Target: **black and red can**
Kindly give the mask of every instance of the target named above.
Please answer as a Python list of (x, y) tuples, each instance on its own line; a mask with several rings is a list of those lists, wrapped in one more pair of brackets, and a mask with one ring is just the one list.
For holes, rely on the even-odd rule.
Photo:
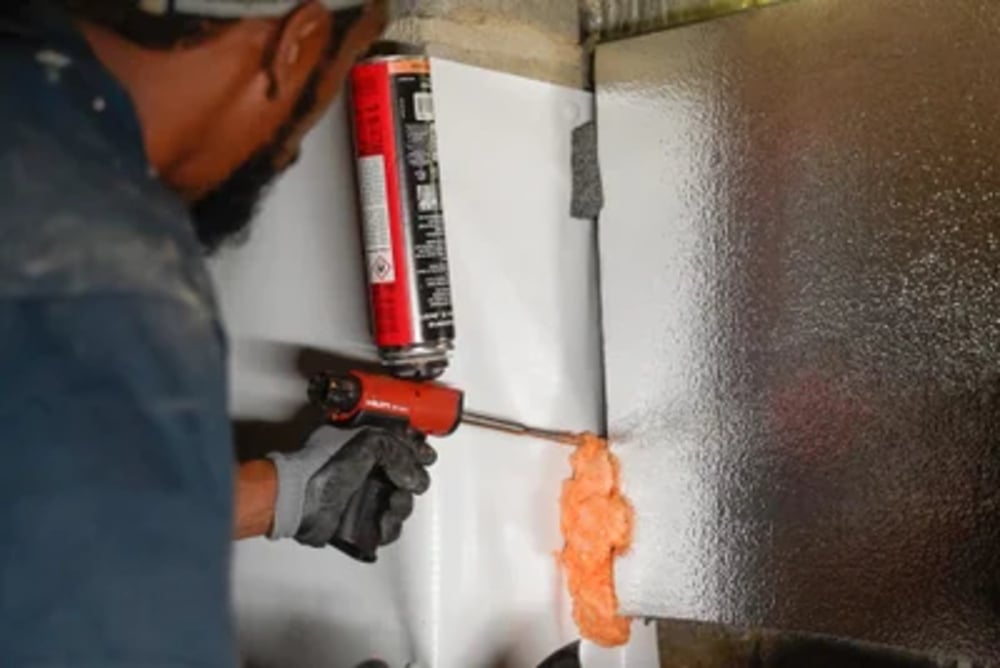
[(443, 372), (454, 344), (455, 331), (440, 182), (429, 58), (421, 55), (391, 55), (370, 57), (353, 66), (350, 77), (354, 138), (363, 232), (363, 241), (374, 339), (384, 364), (393, 374), (403, 377), (432, 378)]

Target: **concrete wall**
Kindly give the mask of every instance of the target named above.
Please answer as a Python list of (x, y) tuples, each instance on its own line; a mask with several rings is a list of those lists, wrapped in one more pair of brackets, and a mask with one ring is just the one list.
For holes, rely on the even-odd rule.
[(576, 0), (396, 0), (394, 7), (395, 20), (388, 30), (388, 38), (426, 45), (431, 55), (572, 87), (582, 87), (586, 84), (589, 60), (579, 45), (579, 8)]

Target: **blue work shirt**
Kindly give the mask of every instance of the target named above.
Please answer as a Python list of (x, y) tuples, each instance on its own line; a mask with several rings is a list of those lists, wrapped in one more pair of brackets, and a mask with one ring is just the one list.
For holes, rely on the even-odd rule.
[(229, 590), (234, 458), (226, 409), (225, 351), (215, 301), (202, 255), (184, 204), (156, 179), (146, 160), (138, 119), (126, 93), (97, 60), (82, 37), (54, 4), (3, 2), (0, 15), (0, 358), (0, 667), (212, 667), (236, 665)]

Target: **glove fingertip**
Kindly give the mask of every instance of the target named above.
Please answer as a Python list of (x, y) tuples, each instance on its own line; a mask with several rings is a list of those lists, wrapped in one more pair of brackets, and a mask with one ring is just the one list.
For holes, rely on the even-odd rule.
[(389, 503), (389, 514), (404, 520), (412, 514), (414, 507), (414, 499), (413, 495), (404, 491), (398, 490), (390, 496)]
[(394, 483), (402, 490), (414, 495), (420, 495), (424, 493), (429, 489), (430, 483), (430, 477), (427, 471), (421, 467), (413, 467), (411, 470), (395, 471), (393, 478)]
[(418, 463), (424, 466), (432, 466), (436, 461), (438, 456), (436, 450), (426, 442), (421, 442), (415, 445), (415, 453)]
[(400, 538), (402, 530), (403, 520), (388, 515), (382, 518), (380, 525), (380, 545), (384, 546), (392, 543), (396, 541)]
[(380, 533), (381, 539), (380, 544), (386, 545), (396, 541), (400, 537), (403, 525), (406, 519), (412, 514), (414, 506), (414, 499), (412, 494), (398, 489), (389, 499), (389, 507), (380, 520)]

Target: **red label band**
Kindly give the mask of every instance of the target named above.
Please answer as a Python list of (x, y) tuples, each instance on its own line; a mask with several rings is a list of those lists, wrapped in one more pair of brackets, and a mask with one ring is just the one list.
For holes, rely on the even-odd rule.
[[(373, 330), (376, 345), (380, 347), (401, 347), (413, 343), (413, 324), (411, 320), (407, 279), (409, 258), (404, 235), (400, 176), (397, 169), (399, 155), (396, 112), (390, 70), (386, 62), (360, 63), (352, 69), (351, 77), (355, 143), (359, 169), (359, 184), (362, 190), (362, 214), (365, 226), (364, 237)], [(381, 190), (382, 194), (370, 192), (372, 189)]]

